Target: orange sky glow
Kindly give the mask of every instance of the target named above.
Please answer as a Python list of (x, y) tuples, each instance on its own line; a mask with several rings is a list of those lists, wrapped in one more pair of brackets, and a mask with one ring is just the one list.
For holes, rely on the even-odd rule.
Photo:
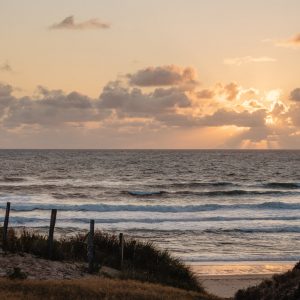
[(0, 148), (114, 148), (137, 149), (148, 148), (205, 149), (209, 148), (234, 149), (300, 149), (300, 45), (298, 19), (299, 1), (293, 0), (260, 1), (256, 0), (247, 3), (236, 0), (221, 1), (167, 0), (162, 3), (158, 0), (150, 1), (91, 1), (83, 6), (81, 1), (52, 1), (48, 3), (38, 3), (31, 1), (3, 0), (0, 11)]

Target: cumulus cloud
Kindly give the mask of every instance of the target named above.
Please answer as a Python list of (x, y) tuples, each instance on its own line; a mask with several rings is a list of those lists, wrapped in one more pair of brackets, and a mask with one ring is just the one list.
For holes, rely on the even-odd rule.
[(257, 127), (249, 128), (234, 136), (230, 138), (226, 141), (225, 146), (229, 148), (255, 148), (255, 144), (260, 143), (267, 140), (269, 135), (271, 134), (271, 129), (265, 126), (259, 126), (261, 127)]
[(67, 94), (60, 90), (49, 90), (43, 87), (38, 87), (38, 93), (36, 97), (28, 97), (15, 98), (12, 94), (13, 90), (11, 86), (2, 84), (0, 87), (0, 118), (3, 126), (12, 128), (24, 125), (35, 125), (47, 127), (56, 126), (71, 123), (98, 122), (111, 120), (111, 116), (114, 116), (115, 120), (127, 120), (131, 119), (140, 122), (149, 122), (149, 120), (169, 126), (177, 126), (181, 127), (198, 126), (203, 127), (232, 125), (244, 127), (250, 127), (257, 126), (264, 122), (265, 110), (258, 110), (252, 113), (245, 111), (239, 112), (222, 109), (215, 112), (209, 115), (195, 115), (185, 112), (188, 110), (194, 111), (194, 103), (192, 98), (184, 91), (175, 87), (167, 88), (157, 88), (150, 92), (144, 92), (142, 89), (125, 86), (120, 82), (116, 81), (110, 83), (104, 87), (99, 99), (92, 99), (75, 91)]
[(280, 148), (287, 149), (300, 149), (300, 141), (299, 137), (300, 135), (300, 131), (295, 130), (295, 128), (286, 127), (280, 128), (275, 128), (264, 126), (260, 127), (250, 128), (231, 138), (226, 141), (225, 145), (229, 148), (263, 148), (276, 149)]
[[(300, 88), (297, 88), (290, 92), (290, 100), (291, 100), (295, 103), (290, 107), (289, 114), (294, 125), (300, 127)], [(299, 133), (300, 135), (300, 131), (299, 129)]]
[(173, 114), (162, 114), (157, 116), (157, 120), (162, 122), (167, 125), (185, 127), (191, 127), (195, 128), (199, 127), (214, 127), (233, 126), (247, 128), (252, 128), (257, 127), (264, 126), (265, 122), (266, 112), (264, 109), (251, 113), (247, 111), (239, 112), (222, 109), (217, 110), (217, 111), (210, 115), (194, 117), (189, 115)]
[(191, 67), (186, 67), (184, 68), (179, 66), (173, 65), (166, 65), (168, 66), (150, 67), (146, 68), (139, 71), (133, 74), (128, 74), (129, 84), (142, 87), (170, 86), (194, 86), (198, 84), (197, 73), (195, 69)]
[[(290, 115), (292, 121), (295, 126), (300, 127), (300, 105), (295, 105), (291, 110), (289, 115)], [(300, 130), (299, 128), (299, 132), (300, 134)]]
[[(117, 113), (119, 118), (132, 117), (138, 117), (151, 118), (166, 125), (187, 127), (192, 126), (209, 127), (233, 125), (243, 127), (250, 127), (261, 126), (264, 122), (267, 113), (263, 108), (252, 113), (247, 111), (238, 112), (233, 110), (220, 109), (209, 115), (195, 115), (183, 113), (187, 110), (194, 110), (195, 108), (193, 101), (185, 92), (177, 88), (156, 88), (153, 92), (145, 93), (140, 88), (131, 88), (122, 86), (119, 82), (110, 82), (104, 89), (100, 97), (99, 107), (102, 109), (110, 109)], [(237, 84), (232, 83), (225, 86), (226, 90), (230, 99), (235, 97), (237, 92)], [(212, 96), (212, 94), (206, 91), (200, 91), (201, 96)], [(199, 97), (197, 91), (195, 96)]]
[(12, 86), (1, 83), (0, 84), (0, 121), (2, 120), (6, 111), (8, 110), (12, 103), (15, 99), (12, 95), (13, 90)]
[(271, 57), (265, 56), (259, 57), (245, 56), (243, 57), (227, 58), (222, 62), (226, 65), (233, 65), (240, 66), (245, 64), (254, 63), (266, 63), (275, 62), (278, 60), (276, 59)]
[(11, 65), (7, 62), (6, 62), (0, 65), (0, 71), (7, 72), (11, 72), (13, 71)]
[(229, 111), (224, 109), (220, 109), (213, 114), (208, 116), (205, 116), (199, 119), (197, 123), (203, 126), (227, 126), (232, 125), (240, 127), (256, 127), (263, 126), (265, 122), (266, 112), (263, 108), (252, 113), (247, 111), (239, 112), (233, 111)]
[(87, 20), (82, 22), (76, 23), (73, 16), (72, 15), (67, 17), (60, 22), (54, 24), (49, 27), (49, 29), (67, 29), (76, 30), (95, 29), (108, 29), (110, 28), (110, 24), (105, 22), (101, 22), (101, 21), (95, 18)]
[(210, 99), (214, 97), (215, 93), (213, 90), (208, 89), (204, 89), (200, 91), (198, 91), (197, 90), (196, 95), (198, 99)]
[(61, 90), (50, 91), (44, 88), (40, 88), (40, 95), (38, 98), (26, 97), (16, 98), (12, 95), (13, 87), (6, 85), (0, 85), (0, 121), (2, 118), (2, 125), (11, 128), (26, 125), (55, 126), (70, 122), (85, 122), (99, 120), (102, 118), (101, 114), (96, 107), (94, 100), (77, 92), (72, 92), (68, 94), (64, 94)]
[(236, 99), (237, 96), (239, 92), (239, 87), (237, 83), (233, 82), (230, 83), (224, 86), (223, 91), (227, 99), (231, 101), (235, 99)]
[(298, 102), (299, 101), (300, 103), (300, 88), (297, 88), (293, 90), (290, 94), (290, 100)]
[(12, 97), (11, 95), (13, 91), (13, 87), (11, 85), (5, 84), (4, 84), (0, 82), (0, 96), (2, 100), (2, 97)]
[(166, 89), (158, 88), (152, 92), (146, 93), (138, 88), (131, 88), (122, 86), (120, 82), (111, 82), (104, 88), (100, 98), (99, 107), (102, 109), (112, 109), (117, 112), (120, 116), (123, 115), (151, 117), (155, 117), (157, 115), (176, 110), (176, 108), (185, 108), (191, 106), (191, 101), (182, 90), (175, 88), (170, 88)]
[(276, 41), (276, 46), (285, 47), (289, 47), (293, 48), (296, 47), (300, 47), (300, 33), (290, 38), (284, 40)]
[[(27, 136), (47, 139), (47, 142), (59, 140), (59, 145), (66, 147), (67, 140), (72, 140), (69, 145), (80, 147), (77, 137), (86, 147), (124, 147), (130, 139), (132, 145), (142, 145), (136, 140), (140, 138), (145, 147), (154, 147), (180, 145), (179, 141), (189, 135), (190, 146), (199, 138), (197, 145), (201, 147), (201, 137), (196, 134), (203, 134), (211, 140), (211, 133), (217, 132), (216, 138), (217, 146), (221, 138), (224, 147), (231, 147), (290, 146), (296, 145), (300, 135), (300, 120), (299, 89), (292, 90), (290, 98), (293, 102), (282, 102), (280, 94), (271, 95), (268, 91), (261, 92), (252, 88), (244, 88), (234, 82), (227, 84), (220, 83), (210, 88), (199, 89), (195, 85), (193, 89), (183, 88), (182, 82), (196, 81), (197, 75), (192, 72), (192, 76), (183, 75), (186, 68), (175, 68), (157, 67), (144, 77), (146, 68), (119, 80), (109, 82), (102, 90), (99, 97), (95, 99), (74, 91), (70, 93), (66, 93), (61, 90), (52, 90), (39, 86), (35, 94), (31, 96), (16, 97), (12, 86), (0, 83), (0, 147), (6, 140), (8, 145), (13, 145), (14, 138), (18, 134), (18, 139)], [(168, 76), (159, 77), (164, 84), (157, 85), (157, 78), (153, 80), (153, 74), (161, 74), (160, 70), (167, 70)], [(137, 85), (130, 81), (142, 79), (143, 84)], [(173, 144), (168, 144), (168, 139), (171, 132)]]

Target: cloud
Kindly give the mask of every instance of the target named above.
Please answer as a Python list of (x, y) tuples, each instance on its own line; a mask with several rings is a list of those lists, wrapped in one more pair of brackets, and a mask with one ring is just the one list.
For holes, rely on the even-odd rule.
[(275, 128), (264, 126), (260, 127), (250, 128), (231, 138), (226, 141), (224, 146), (228, 148), (260, 148), (276, 149), (280, 148), (287, 149), (300, 149), (300, 131), (294, 128), (287, 127), (279, 128)]
[(11, 65), (7, 62), (6, 62), (0, 65), (0, 71), (7, 72), (11, 72), (13, 71)]
[(205, 90), (197, 91), (196, 94), (198, 99), (210, 99), (214, 97), (215, 93), (213, 90), (207, 89), (203, 89)]
[[(138, 117), (143, 118), (150, 118), (169, 126), (194, 127), (209, 127), (233, 125), (243, 127), (263, 126), (267, 112), (263, 108), (252, 113), (245, 111), (239, 112), (232, 110), (219, 109), (210, 115), (193, 115), (185, 112), (189, 110), (192, 111), (196, 108), (192, 98), (182, 90), (177, 88), (157, 88), (152, 92), (146, 93), (138, 88), (131, 88), (122, 86), (120, 82), (112, 82), (105, 87), (100, 97), (99, 107), (102, 109), (111, 109), (117, 114), (118, 118)], [(232, 83), (225, 86), (225, 90), (227, 91), (227, 95), (230, 99), (236, 97), (238, 84)], [(200, 91), (200, 94), (212, 96), (212, 93)], [(195, 96), (198, 97), (198, 91)]]
[(187, 127), (197, 128), (206, 127), (213, 127), (234, 126), (238, 127), (251, 128), (264, 126), (265, 122), (266, 112), (264, 109), (259, 110), (255, 112), (251, 113), (247, 111), (239, 112), (222, 109), (217, 110), (217, 111), (210, 115), (194, 117), (189, 115), (174, 114), (162, 114), (157, 116), (157, 120), (162, 122), (166, 125), (172, 126)]
[(292, 121), (294, 125), (299, 127), (299, 133), (300, 131), (300, 105), (295, 105), (295, 107), (294, 105), (290, 111), (290, 116)]
[(198, 83), (197, 77), (197, 73), (195, 69), (191, 67), (187, 67), (183, 68), (179, 66), (173, 65), (166, 65), (168, 66), (150, 67), (140, 70), (136, 73), (127, 75), (130, 84), (133, 85), (143, 87), (171, 86), (188, 86), (193, 87), (197, 85)]
[[(164, 147), (201, 147), (203, 138), (209, 140), (210, 147), (277, 147), (297, 147), (300, 134), (300, 115), (299, 88), (291, 92), (290, 101), (284, 102), (277, 90), (262, 91), (252, 88), (244, 88), (234, 82), (227, 84), (220, 83), (206, 89), (195, 86), (191, 89), (185, 89), (185, 83), (197, 81), (197, 73), (192, 72), (190, 76), (183, 75), (186, 69), (172, 66), (171, 68), (163, 66), (151, 68), (150, 76), (140, 76), (146, 69), (139, 70), (118, 80), (109, 82), (102, 90), (98, 98), (92, 98), (76, 91), (66, 93), (60, 89), (52, 90), (39, 86), (34, 95), (19, 97), (14, 95), (15, 89), (9, 85), (0, 83), (0, 146), (11, 147), (20, 140), (20, 147), (25, 145), (44, 147), (79, 147), (101, 148), (110, 147), (131, 147), (127, 144), (153, 148)], [(157, 78), (153, 75), (162, 74), (161, 70), (167, 70), (168, 77), (158, 76), (163, 84), (157, 85)], [(137, 78), (143, 78), (144, 86), (130, 83)], [(184, 140), (189, 140), (189, 144), (185, 146)], [(44, 144), (39, 143), (43, 140)]]
[(49, 29), (67, 29), (76, 30), (95, 29), (107, 29), (111, 28), (109, 23), (102, 22), (95, 18), (79, 23), (76, 23), (73, 16), (72, 15), (67, 17), (60, 22), (54, 24), (49, 27)]
[(237, 83), (233, 82), (230, 83), (224, 86), (223, 91), (227, 99), (228, 100), (232, 101), (232, 100), (236, 99), (237, 96), (239, 92), (239, 87)]
[[(290, 99), (294, 102), (292, 106), (291, 106), (289, 110), (289, 114), (294, 125), (300, 127), (300, 88), (297, 88), (292, 91), (291, 91), (289, 100)], [(300, 129), (299, 132), (300, 134)]]
[(170, 88), (166, 89), (158, 88), (152, 92), (146, 93), (138, 88), (133, 88), (125, 87), (119, 82), (112, 82), (105, 86), (100, 97), (99, 107), (102, 109), (112, 109), (120, 116), (150, 117), (154, 118), (158, 115), (168, 112), (174, 112), (178, 108), (184, 108), (191, 107), (191, 101), (182, 90), (175, 88)]
[(75, 91), (67, 94), (60, 90), (49, 90), (43, 87), (38, 87), (38, 93), (36, 97), (26, 97), (16, 98), (12, 95), (13, 89), (10, 85), (0, 85), (0, 121), (2, 121), (2, 126), (9, 128), (15, 128), (26, 125), (36, 125), (48, 128), (55, 127), (68, 126), (68, 124), (95, 122), (111, 122), (112, 115), (115, 124), (123, 120), (138, 120), (139, 124), (145, 124), (150, 121), (166, 126), (191, 127), (210, 127), (230, 125), (245, 127), (259, 126), (264, 122), (265, 110), (258, 110), (252, 113), (245, 111), (239, 112), (232, 110), (220, 109), (209, 115), (195, 115), (188, 113), (196, 108), (192, 98), (183, 91), (175, 87), (167, 88), (157, 88), (153, 91), (149, 92), (145, 92), (138, 88), (123, 86), (121, 82), (116, 81), (110, 83), (104, 87), (99, 99), (92, 99)]
[(60, 126), (65, 123), (74, 122), (81, 122), (100, 121), (102, 117), (101, 113), (95, 105), (96, 101), (77, 92), (73, 92), (66, 94), (59, 90), (50, 91), (44, 88), (39, 88), (39, 98), (27, 97), (15, 98), (12, 94), (13, 90), (11, 86), (1, 84), (0, 87), (0, 118), (4, 127), (13, 128), (24, 125), (55, 126)]
[(0, 95), (1, 99), (3, 97), (12, 97), (11, 95), (13, 91), (13, 87), (11, 85), (5, 84), (4, 84), (0, 82)]
[(263, 108), (252, 113), (245, 111), (242, 112), (230, 111), (224, 109), (220, 109), (211, 115), (205, 116), (199, 119), (197, 123), (203, 126), (227, 126), (232, 125), (240, 127), (256, 127), (263, 126), (265, 123), (266, 112)]
[(290, 94), (290, 100), (298, 102), (300, 102), (300, 88), (297, 88), (293, 90)]
[(255, 144), (260, 143), (263, 141), (267, 140), (269, 135), (271, 134), (271, 130), (267, 127), (263, 125), (264, 126), (259, 126), (251, 128), (249, 128), (234, 136), (228, 139), (225, 144), (227, 148), (241, 148), (246, 146), (244, 146), (247, 142), (248, 144), (245, 148), (255, 148)]
[(284, 47), (288, 47), (293, 48), (300, 47), (300, 33), (290, 38), (284, 40), (276, 41), (275, 44), (277, 46)]
[(277, 60), (277, 59), (270, 57), (265, 56), (259, 57), (246, 56), (242, 57), (228, 58), (224, 59), (223, 63), (227, 65), (233, 65), (240, 66), (244, 64), (255, 63), (261, 63), (276, 62)]
[(4, 84), (0, 82), (0, 123), (4, 116), (4, 113), (8, 110), (10, 106), (15, 99), (12, 95), (13, 90), (12, 86)]

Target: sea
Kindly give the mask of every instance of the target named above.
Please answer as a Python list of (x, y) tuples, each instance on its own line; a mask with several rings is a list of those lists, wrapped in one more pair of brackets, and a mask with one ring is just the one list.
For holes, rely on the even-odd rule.
[(0, 150), (0, 223), (4, 220), (6, 202), (11, 202), (9, 226), (47, 232), (52, 208), (58, 209), (55, 232), (60, 235), (67, 235), (88, 230), (90, 219), (94, 219), (96, 229), (117, 234), (123, 232), (127, 238), (137, 238), (154, 243), (162, 249), (167, 249), (174, 255), (189, 264), (209, 264), (213, 263), (232, 264), (246, 262), (294, 262), (300, 260), (300, 151), (284, 150)]

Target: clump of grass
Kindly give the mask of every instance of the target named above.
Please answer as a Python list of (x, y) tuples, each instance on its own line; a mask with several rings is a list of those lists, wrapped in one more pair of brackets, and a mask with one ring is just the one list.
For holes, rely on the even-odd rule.
[(291, 300), (300, 300), (300, 262), (298, 262), (292, 270), (280, 275), (274, 275), (271, 279), (265, 280), (257, 286), (250, 287), (243, 290), (239, 290), (236, 294), (234, 298), (236, 300)]
[(24, 272), (18, 267), (14, 267), (12, 271), (8, 273), (8, 278), (11, 279), (16, 280), (14, 279), (19, 280), (23, 280), (27, 278), (27, 274)]
[[(124, 261), (122, 269), (123, 278), (128, 279), (136, 279), (143, 281), (158, 283), (189, 290), (199, 291), (204, 292), (196, 277), (188, 267), (178, 259), (171, 256), (168, 251), (157, 248), (154, 244), (131, 239), (126, 239), (124, 246)], [(47, 237), (42, 235), (24, 230), (19, 235), (11, 228), (8, 233), (8, 238), (6, 250), (12, 252), (24, 252), (33, 254), (48, 259)], [(116, 235), (95, 231), (94, 240), (95, 262), (95, 269), (103, 265), (115, 268), (120, 268), (119, 251), (119, 240)], [(63, 238), (54, 241), (53, 248), (52, 259), (59, 260), (86, 261), (87, 257), (87, 235), (81, 234), (75, 236)]]

